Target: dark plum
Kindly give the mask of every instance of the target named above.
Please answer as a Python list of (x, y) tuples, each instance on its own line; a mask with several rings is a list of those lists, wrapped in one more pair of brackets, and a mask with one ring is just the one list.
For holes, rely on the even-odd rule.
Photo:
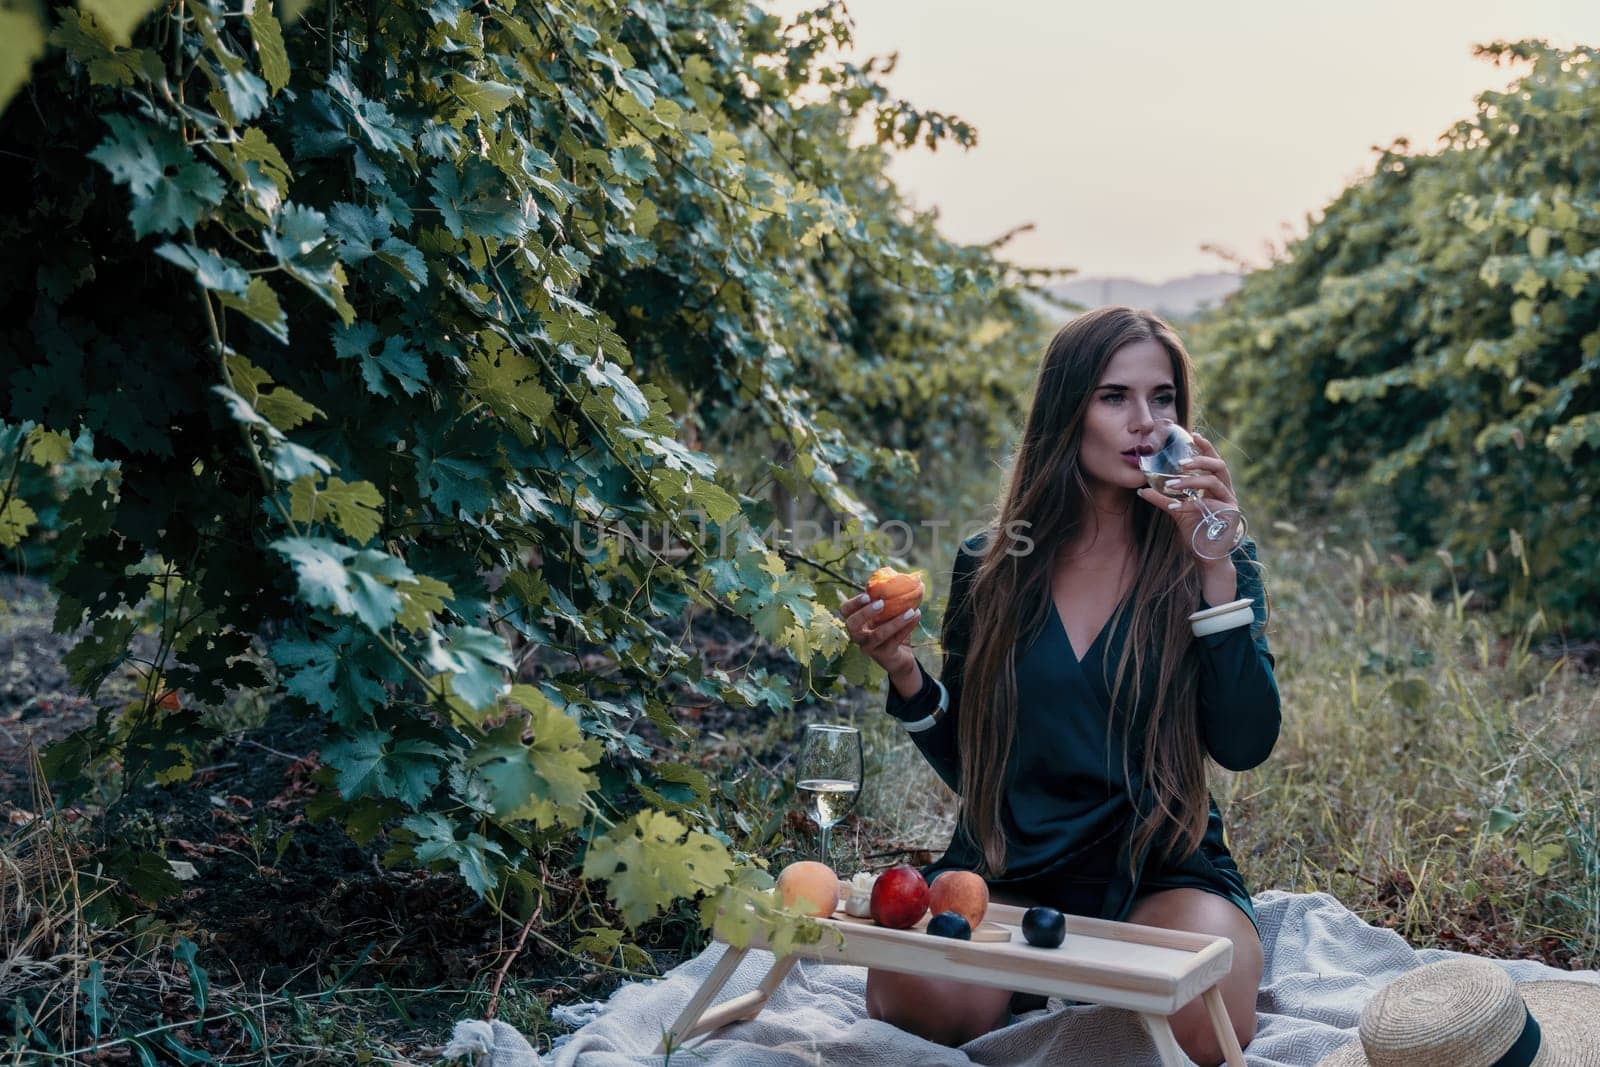
[(1057, 948), (1063, 943), (1066, 929), (1065, 917), (1061, 911), (1047, 906), (1037, 906), (1028, 909), (1024, 914), (1021, 925), (1023, 936), (1030, 945), (1043, 948)]
[(962, 940), (971, 940), (971, 928), (965, 917), (954, 911), (944, 911), (934, 916), (928, 923), (927, 933), (931, 935)]

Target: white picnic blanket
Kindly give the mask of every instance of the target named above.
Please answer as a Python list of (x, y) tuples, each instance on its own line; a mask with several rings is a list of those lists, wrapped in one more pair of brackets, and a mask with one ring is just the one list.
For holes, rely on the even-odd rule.
[[(865, 968), (801, 961), (754, 1021), (734, 1024), (679, 1051), (672, 1062), (704, 1067), (787, 1067), (818, 1064), (889, 1065), (1018, 1065), (1022, 1067), (1084, 1063), (1105, 1067), (1142, 1067), (1159, 1062), (1153, 1045), (1133, 1013), (1099, 1006), (1063, 1007), (1059, 1001), (955, 1049), (927, 1042), (865, 1015)], [(1249, 1067), (1309, 1067), (1354, 1037), (1360, 1009), (1371, 994), (1404, 971), (1460, 954), (1438, 950), (1413, 950), (1396, 932), (1367, 924), (1328, 894), (1266, 891), (1253, 898), (1265, 950), (1266, 968), (1257, 1002), (1258, 1030), (1245, 1053)], [(717, 943), (657, 980), (621, 986), (588, 1022), (545, 1057), (548, 1067), (630, 1067), (663, 1063), (653, 1052), (664, 1028), (672, 1023), (725, 948)], [(540, 1062), (521, 1035), (500, 1023), (458, 1023), (455, 1048), (479, 1052), (478, 1067), (533, 1067)], [(718, 1001), (753, 990), (774, 959), (758, 949), (744, 960), (718, 996)], [(1600, 983), (1600, 971), (1567, 972), (1527, 960), (1499, 962), (1515, 980), (1574, 979)]]

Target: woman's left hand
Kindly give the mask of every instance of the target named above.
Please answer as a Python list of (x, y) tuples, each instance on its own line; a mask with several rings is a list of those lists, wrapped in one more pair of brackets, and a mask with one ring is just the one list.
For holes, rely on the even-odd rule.
[[(1224, 505), (1237, 506), (1230, 473), (1226, 463), (1208, 440), (1198, 433), (1191, 433), (1200, 454), (1187, 461), (1183, 478), (1172, 485), (1176, 488), (1199, 490), (1212, 507)], [(1183, 542), (1188, 544), (1203, 517), (1199, 502), (1193, 498), (1179, 499), (1167, 496), (1147, 486), (1136, 491), (1140, 497), (1172, 517), (1177, 524)]]

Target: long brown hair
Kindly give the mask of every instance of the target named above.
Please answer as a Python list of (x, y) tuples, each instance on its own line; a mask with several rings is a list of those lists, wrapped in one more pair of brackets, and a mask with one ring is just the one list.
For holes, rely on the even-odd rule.
[[(994, 877), (1005, 870), (1005, 842), (1000, 818), (1005, 779), (1016, 731), (1017, 701), (1014, 674), (1019, 634), (1032, 633), (1053, 611), (1052, 572), (1058, 549), (1082, 534), (1093, 503), (1079, 463), (1084, 422), (1095, 390), (1114, 354), (1128, 344), (1153, 339), (1171, 355), (1177, 422), (1188, 428), (1192, 401), (1190, 356), (1172, 328), (1152, 312), (1111, 305), (1080, 315), (1059, 328), (1046, 349), (1026, 424), (997, 504), (997, 529), (1009, 533), (987, 538), (967, 598), (972, 612), (957, 719), (963, 827), (981, 851), (986, 873)], [(1135, 578), (1132, 588), (1107, 625), (1111, 634), (1132, 614), (1111, 692), (1114, 718), (1122, 719), (1125, 776), (1147, 656), (1156, 655), (1160, 673), (1144, 728), (1142, 764), (1150, 811), (1136, 811), (1129, 858), (1131, 865), (1164, 828), (1169, 851), (1192, 854), (1204, 836), (1209, 808), (1203, 749), (1196, 716), (1198, 666), (1187, 616), (1200, 606), (1201, 575), (1191, 549), (1177, 535), (1174, 522), (1134, 499)], [(1014, 530), (1023, 530), (1032, 547), (1021, 552)], [(1131, 678), (1133, 697), (1124, 704), (1117, 698)]]

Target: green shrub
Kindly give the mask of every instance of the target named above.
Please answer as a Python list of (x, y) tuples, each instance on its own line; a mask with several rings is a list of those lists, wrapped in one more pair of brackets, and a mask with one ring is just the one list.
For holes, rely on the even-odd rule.
[[(109, 476), (58, 488), (53, 523), (35, 529), (39, 502), (6, 490), (14, 537), (44, 538), (63, 630), (88, 626), (68, 665), (87, 690), (129, 659), (129, 639), (146, 619), (160, 640), (141, 699), (52, 748), (46, 763), (67, 797), (112, 763), (130, 777), (182, 782), (216, 729), (204, 710), (238, 687), (270, 685), (327, 726), (320, 816), (339, 818), (360, 841), (387, 832), (393, 861), (456, 869), (480, 894), (538, 896), (540, 863), (602, 879), (623, 921), (634, 926), (678, 898), (705, 893), (707, 912), (763, 881), (713, 815), (713, 780), (681, 759), (680, 698), (785, 710), (838, 680), (870, 677), (831, 610), (883, 556), (873, 507), (916, 503), (917, 458), (992, 432), (1015, 412), (1016, 374), (1035, 352), (1037, 325), (994, 247), (955, 247), (904, 205), (884, 175), (885, 146), (973, 142), (965, 123), (890, 98), (871, 64), (823, 61), (823, 45), (849, 37), (842, 9), (822, 8), (788, 28), (742, 3), (334, 3), (324, 6), (177, 0), (146, 21), (61, 8), (44, 53), (0, 120), (0, 168), (36, 194), (2, 220), (0, 416), (12, 425), (12, 463), (49, 467), (85, 431)], [(729, 672), (704, 665), (680, 635), (696, 608), (735, 613), (800, 664), (808, 693), (765, 671)], [(813, 555), (760, 536), (768, 505), (735, 477), (772, 478), (848, 525)], [(20, 48), (0, 68), (0, 95), (17, 85)], [(663, 545), (604, 534), (668, 530)], [(878, 143), (851, 146), (862, 121)]]
[[(1600, 451), (1600, 206), (1600, 64), (1593, 49), (1561, 50), (1530, 41), (1486, 46), (1479, 54), (1532, 65), (1508, 91), (1481, 94), (1475, 116), (1451, 128), (1434, 154), (1413, 154), (1403, 141), (1381, 153), (1372, 175), (1343, 192), (1280, 261), (1251, 275), (1198, 332), (1215, 421), (1248, 459), (1248, 485), (1290, 505), (1375, 515), (1397, 532), (1396, 550), (1412, 558), (1441, 547), (1520, 622), (1530, 607), (1517, 588), (1532, 584), (1549, 620), (1591, 630), (1600, 624), (1600, 571), (1592, 534)], [(1431, 576), (1444, 588), (1449, 577), (1440, 569)]]

